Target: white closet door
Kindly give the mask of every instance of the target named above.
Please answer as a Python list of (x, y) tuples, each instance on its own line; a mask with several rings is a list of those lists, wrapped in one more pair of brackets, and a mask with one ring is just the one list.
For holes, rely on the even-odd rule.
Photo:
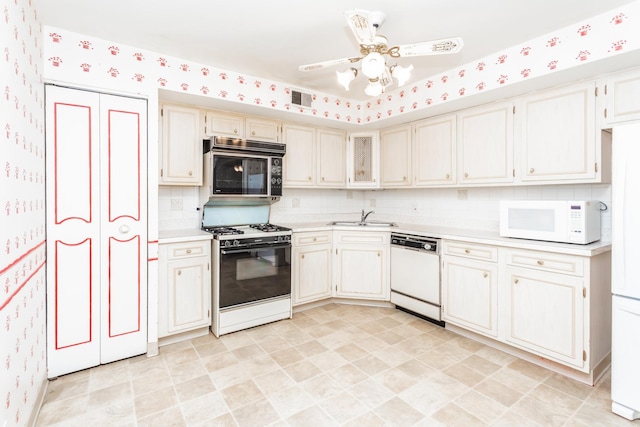
[(146, 100), (104, 95), (100, 96), (100, 128), (101, 244), (101, 363), (106, 363), (146, 352), (147, 336), (147, 209), (147, 169)]
[(100, 232), (99, 115), (99, 95), (47, 86), (46, 93), (46, 155), (47, 277), (47, 340), (48, 376), (53, 377), (100, 364)]
[(146, 352), (147, 338), (147, 313), (146, 148), (146, 101), (51, 86), (46, 86), (46, 140), (47, 262), (47, 337), (48, 377), (53, 377)]

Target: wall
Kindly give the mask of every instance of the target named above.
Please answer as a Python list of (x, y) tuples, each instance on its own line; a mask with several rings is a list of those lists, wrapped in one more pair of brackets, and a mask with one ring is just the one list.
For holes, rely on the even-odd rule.
[(0, 305), (0, 426), (26, 426), (37, 409), (46, 378), (45, 243), (44, 154), (44, 116), (42, 74), (42, 34), (36, 11), (30, 0), (0, 0), (0, 49), (2, 53), (0, 60), (0, 127), (0, 162), (2, 169), (0, 180)]

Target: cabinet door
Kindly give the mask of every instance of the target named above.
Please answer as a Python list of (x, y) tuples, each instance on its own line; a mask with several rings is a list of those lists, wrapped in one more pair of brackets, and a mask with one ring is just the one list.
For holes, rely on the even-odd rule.
[(273, 141), (275, 142), (279, 140), (278, 127), (278, 122), (269, 120), (251, 117), (247, 117), (245, 121), (246, 129), (246, 137), (249, 139), (261, 141)]
[(223, 136), (235, 138), (245, 138), (244, 120), (243, 116), (213, 111), (205, 111), (205, 121), (204, 134), (207, 136)]
[(319, 186), (337, 188), (344, 188), (346, 184), (346, 136), (344, 132), (340, 131), (325, 129), (317, 129), (317, 165), (318, 169), (317, 184)]
[(406, 125), (399, 127), (385, 130), (380, 133), (380, 151), (381, 175), (382, 187), (398, 187), (409, 186), (412, 184), (411, 175), (411, 125)]
[(168, 285), (166, 290), (168, 325), (167, 334), (176, 333), (210, 325), (210, 280), (206, 280), (210, 274), (208, 257), (195, 257), (167, 262)]
[(596, 162), (595, 83), (591, 82), (559, 89), (541, 92), (522, 98), (521, 131), (521, 181), (555, 181), (559, 183), (568, 180), (586, 180), (595, 178), (597, 167)]
[(383, 262), (384, 256), (384, 248), (372, 246), (370, 247), (352, 246), (346, 245), (338, 249), (338, 257), (337, 286), (336, 295), (339, 297), (351, 297), (367, 299), (388, 299), (384, 278), (386, 273), (386, 268)]
[(452, 185), (456, 183), (455, 175), (456, 125), (456, 115), (449, 115), (419, 122), (414, 125), (414, 138), (412, 154), (414, 161), (413, 168), (414, 182), (415, 186), (433, 186)]
[(609, 125), (634, 120), (640, 120), (640, 70), (636, 70), (632, 72), (616, 75), (611, 77), (607, 80), (605, 88), (606, 106), (604, 113), (605, 123)]
[(311, 127), (285, 124), (283, 128), (282, 140), (287, 144), (286, 151), (284, 158), (284, 187), (307, 187), (315, 185), (315, 168), (316, 164), (315, 151), (315, 129)]
[(458, 153), (457, 158), (458, 184), (480, 184), (513, 182), (513, 102), (506, 102), (464, 111), (458, 114), (457, 121), (458, 130), (457, 135)]
[(506, 303), (509, 311), (506, 332), (506, 342), (555, 360), (589, 370), (583, 359), (584, 343), (583, 337), (584, 315), (583, 278), (515, 267), (507, 267), (507, 281)]
[(456, 257), (444, 257), (443, 264), (443, 288), (442, 303), (444, 320), (489, 336), (496, 337), (498, 333), (497, 318), (497, 289), (498, 271), (497, 264)]
[(348, 187), (355, 188), (379, 188), (379, 136), (377, 132), (365, 132), (363, 133), (353, 133), (349, 135), (348, 142)]
[(331, 243), (327, 244), (311, 245), (293, 249), (293, 305), (311, 302), (331, 297), (332, 293), (331, 284), (331, 258), (332, 248)]
[(200, 112), (196, 109), (166, 104), (161, 107), (162, 135), (162, 167), (160, 173), (159, 185), (202, 185), (202, 139), (200, 135)]

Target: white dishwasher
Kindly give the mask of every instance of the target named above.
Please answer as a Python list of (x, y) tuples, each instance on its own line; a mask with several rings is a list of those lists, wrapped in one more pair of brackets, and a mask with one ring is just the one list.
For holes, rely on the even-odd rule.
[(440, 239), (420, 236), (392, 233), (391, 238), (390, 265), (391, 301), (397, 307), (417, 314), (436, 324), (444, 326), (441, 317)]

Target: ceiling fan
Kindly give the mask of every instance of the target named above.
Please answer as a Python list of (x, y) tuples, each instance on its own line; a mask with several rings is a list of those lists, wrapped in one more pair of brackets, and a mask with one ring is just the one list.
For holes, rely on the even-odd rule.
[[(385, 36), (377, 34), (377, 30), (384, 20), (385, 16), (383, 12), (372, 12), (361, 10), (347, 10), (345, 14), (347, 22), (360, 46), (360, 56), (337, 59), (300, 66), (299, 71), (312, 71), (338, 65), (355, 63), (362, 60), (361, 71), (369, 79), (369, 83), (364, 92), (371, 96), (379, 96), (392, 82), (392, 78), (396, 77), (399, 86), (405, 85), (414, 66), (402, 67), (398, 65), (387, 66), (384, 55), (394, 58), (458, 53), (463, 45), (462, 39), (457, 37), (389, 47), (388, 40)], [(354, 80), (358, 73), (356, 68), (352, 67), (342, 72), (336, 71), (339, 83), (349, 90), (349, 83)]]

